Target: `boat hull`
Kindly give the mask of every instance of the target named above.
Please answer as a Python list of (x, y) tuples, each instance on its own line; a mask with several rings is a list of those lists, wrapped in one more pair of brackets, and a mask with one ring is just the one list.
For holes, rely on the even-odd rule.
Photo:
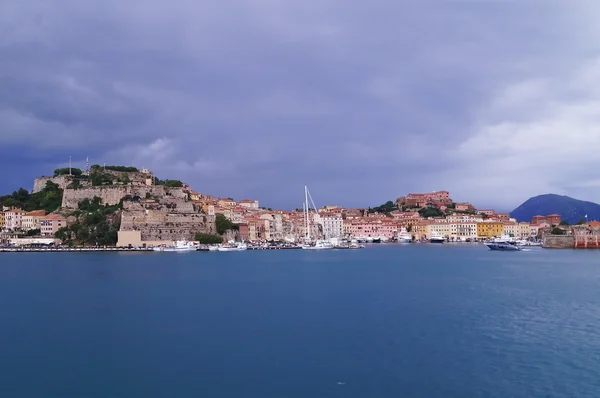
[(486, 243), (486, 245), (490, 250), (497, 251), (521, 251), (521, 248), (518, 246), (506, 243)]
[(443, 239), (430, 239), (430, 243), (435, 243), (442, 244), (446, 241)]
[(153, 251), (158, 252), (186, 252), (195, 251), (198, 249), (194, 248), (180, 248), (162, 247), (160, 248), (153, 248)]

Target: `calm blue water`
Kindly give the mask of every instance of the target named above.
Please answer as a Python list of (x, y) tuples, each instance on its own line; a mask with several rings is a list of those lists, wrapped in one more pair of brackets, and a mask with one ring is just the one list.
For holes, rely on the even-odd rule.
[(358, 251), (285, 251), (217, 253), (0, 254), (0, 397), (124, 397), (263, 397), (600, 397), (600, 251), (554, 251), (539, 249), (518, 253), (491, 252), (482, 246), (422, 245), (379, 245)]

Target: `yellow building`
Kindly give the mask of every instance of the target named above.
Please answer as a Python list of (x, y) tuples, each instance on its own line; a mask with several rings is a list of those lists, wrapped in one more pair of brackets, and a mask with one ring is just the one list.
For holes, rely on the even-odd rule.
[(502, 222), (482, 222), (477, 224), (477, 234), (479, 238), (484, 238), (499, 237), (503, 235), (504, 230), (504, 226)]
[(0, 229), (3, 229), (5, 226), (5, 213), (2, 211), (0, 211)]
[(431, 232), (429, 223), (426, 221), (421, 221), (412, 225), (412, 227), (410, 233), (418, 240), (423, 239), (427, 239), (431, 236)]
[(520, 237), (523, 238), (527, 238), (531, 237), (531, 232), (530, 223), (526, 222), (520, 222), (519, 225), (520, 233)]

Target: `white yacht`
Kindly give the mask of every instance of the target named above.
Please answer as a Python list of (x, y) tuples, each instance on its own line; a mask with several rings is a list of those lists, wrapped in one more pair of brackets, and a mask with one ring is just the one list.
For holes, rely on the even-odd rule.
[(484, 243), (490, 250), (499, 251), (518, 251), (522, 250), (520, 246), (518, 246), (516, 242), (512, 239), (505, 237), (498, 238), (494, 238)]
[(158, 246), (153, 248), (153, 251), (160, 252), (181, 252), (196, 251), (198, 248), (198, 242), (191, 242), (184, 240), (180, 241), (176, 241), (173, 245), (165, 246)]
[(307, 244), (302, 246), (302, 249), (307, 250), (324, 250), (333, 249), (334, 247), (335, 246), (331, 243), (326, 241), (317, 241), (316, 243), (312, 244)]
[(412, 235), (408, 232), (407, 232), (406, 228), (403, 227), (397, 237), (397, 241), (400, 243), (412, 243), (413, 239)]
[(248, 249), (248, 246), (244, 243), (230, 243), (222, 245), (216, 249), (219, 251), (222, 252), (225, 252), (244, 251)]
[(445, 238), (441, 235), (436, 233), (432, 233), (434, 234), (431, 234), (430, 239), (429, 239), (431, 243), (443, 243), (445, 242)]

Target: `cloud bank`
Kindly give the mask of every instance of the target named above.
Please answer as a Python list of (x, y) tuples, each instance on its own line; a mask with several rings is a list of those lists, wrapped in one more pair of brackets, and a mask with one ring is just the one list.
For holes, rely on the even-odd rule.
[(81, 163), (88, 155), (94, 163), (134, 164), (152, 169), (163, 178), (182, 178), (200, 191), (225, 196), (257, 198), (270, 207), (299, 207), (305, 183), (319, 204), (375, 205), (410, 191), (449, 189), (455, 199), (473, 201), (477, 206), (511, 209), (532, 195), (550, 192), (569, 194), (585, 200), (599, 200), (600, 180), (595, 171), (600, 163), (594, 152), (599, 143), (600, 57), (595, 40), (600, 7), (593, 1), (486, 1), (375, 1), (357, 5), (339, 0), (292, 2), (271, 0), (143, 1), (7, 0), (0, 5), (0, 141), (3, 150), (0, 167), (13, 170), (0, 184), (3, 191), (31, 184), (30, 179), (64, 163), (71, 156)]

